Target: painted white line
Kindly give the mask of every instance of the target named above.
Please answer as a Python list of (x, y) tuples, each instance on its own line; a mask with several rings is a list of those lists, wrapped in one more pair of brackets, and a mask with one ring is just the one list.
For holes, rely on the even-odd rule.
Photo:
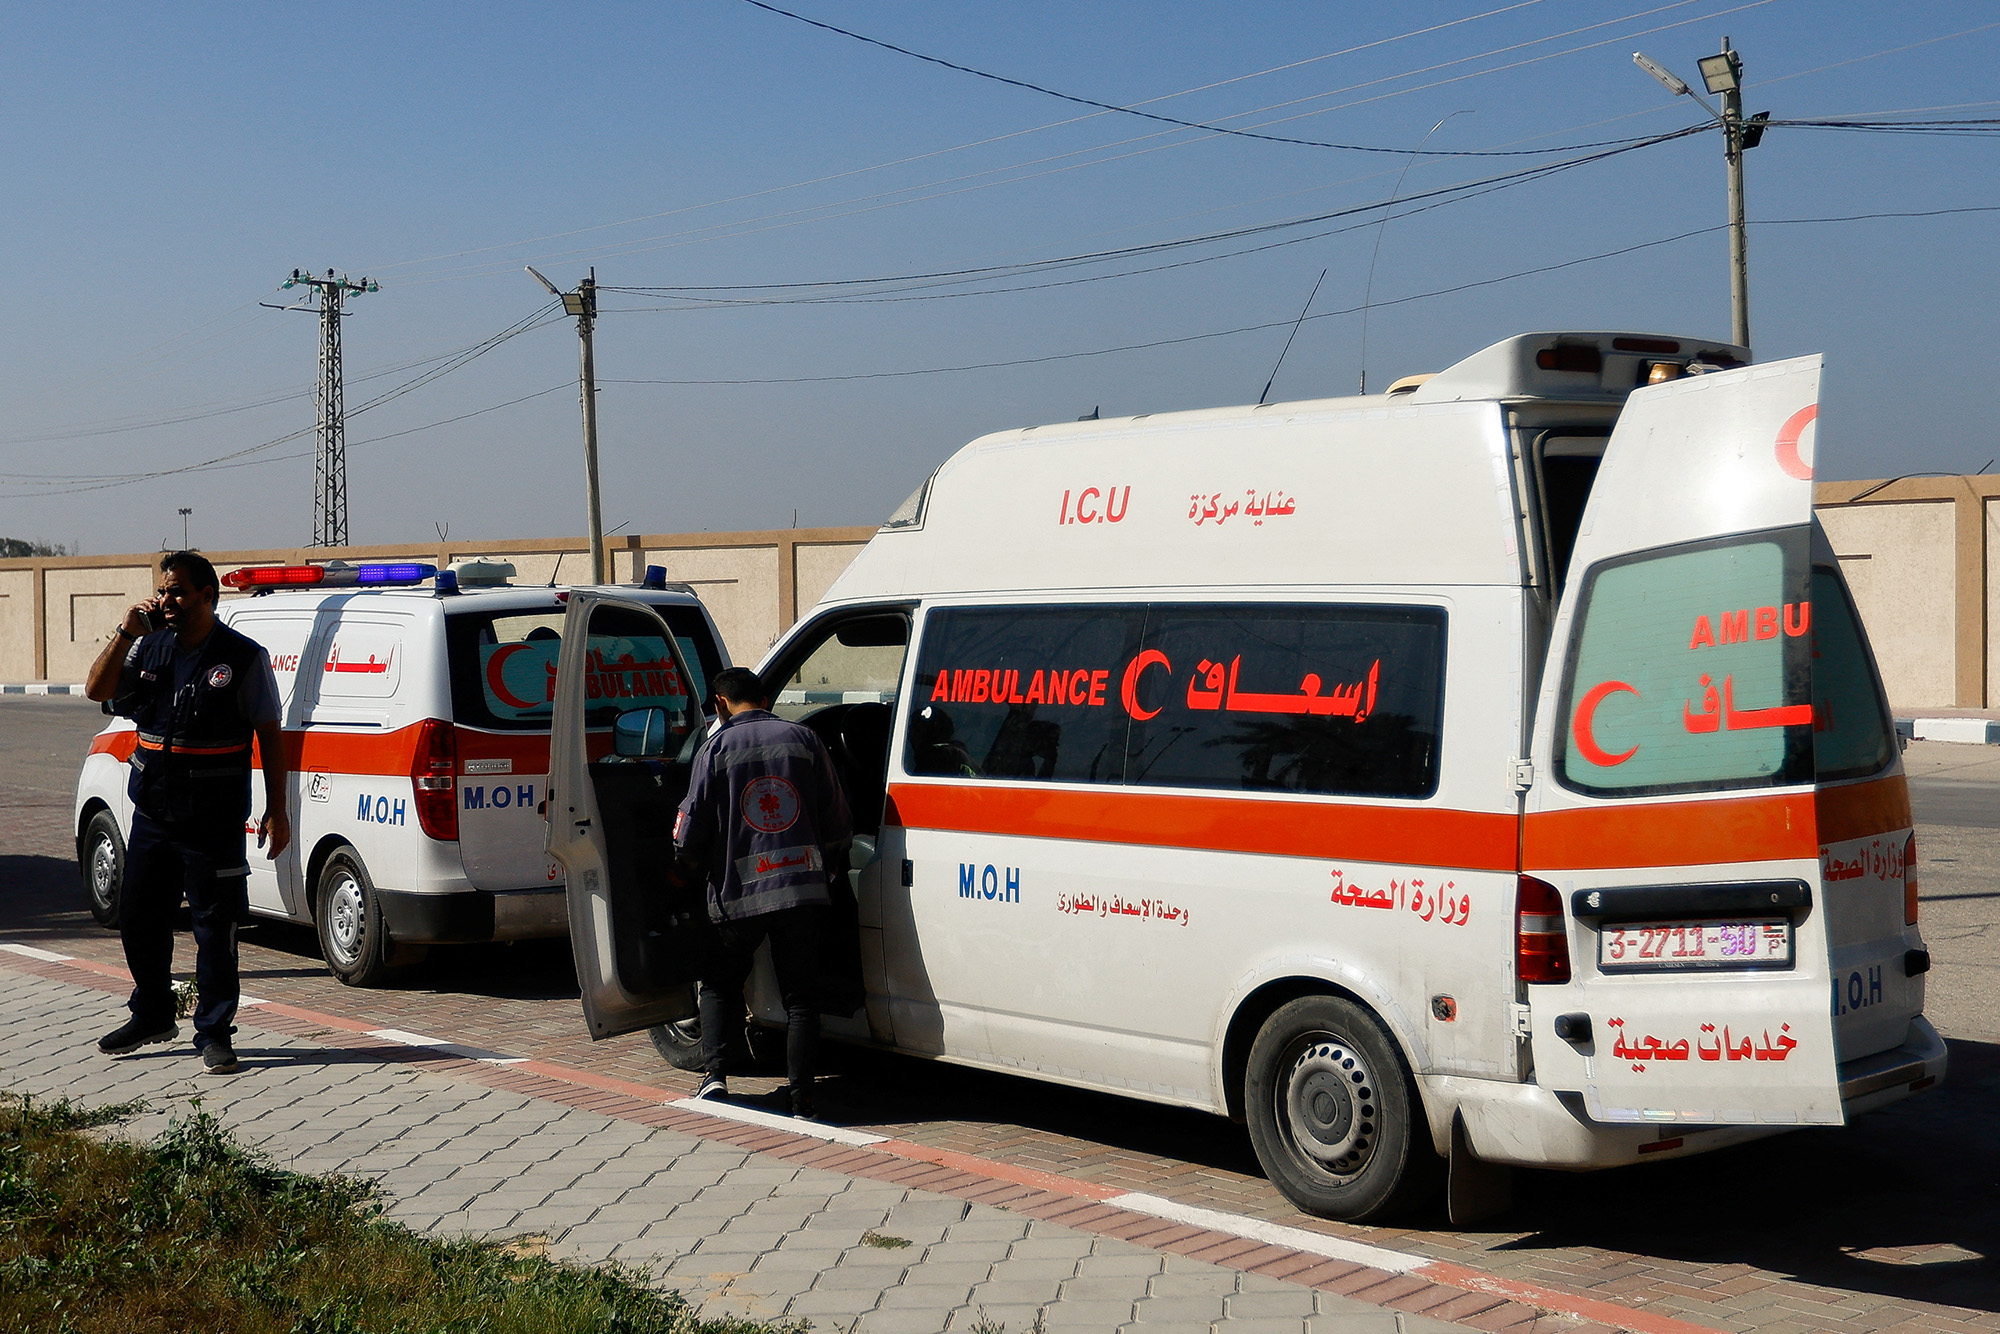
[(673, 1103), (677, 1108), (723, 1119), (736, 1121), (807, 1137), (859, 1147), (866, 1147), (886, 1142), (887, 1137), (745, 1107), (713, 1099), (682, 1098)]
[(27, 957), (46, 962), (75, 962), (74, 957), (48, 951), (25, 945), (11, 942), (0, 942), (0, 949)]
[(239, 1007), (256, 1006), (269, 1003), (267, 999), (248, 995), (239, 995), (238, 1003)]
[(510, 1057), (503, 1054), (459, 1044), (440, 1039), (396, 1029), (380, 1029), (366, 1032), (367, 1036), (404, 1045), (440, 1051), (463, 1058), (496, 1065), (511, 1065), (524, 1063), (528, 1058)]
[(1160, 1197), (1135, 1192), (1113, 1196), (1103, 1202), (1108, 1205), (1255, 1241), (1400, 1274), (1413, 1272), (1433, 1262), (1430, 1257), (1400, 1252), (1297, 1228), (1180, 1203)]

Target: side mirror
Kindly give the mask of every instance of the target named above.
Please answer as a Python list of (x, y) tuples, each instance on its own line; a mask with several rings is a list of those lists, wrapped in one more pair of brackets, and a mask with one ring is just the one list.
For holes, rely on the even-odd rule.
[(668, 715), (664, 708), (651, 707), (629, 710), (618, 715), (614, 724), (614, 752), (619, 756), (629, 758), (665, 758), (668, 733)]

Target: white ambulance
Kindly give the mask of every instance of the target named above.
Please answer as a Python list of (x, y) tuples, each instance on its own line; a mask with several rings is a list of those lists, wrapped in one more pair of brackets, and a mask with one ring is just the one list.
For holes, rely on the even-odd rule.
[[(442, 573), (418, 563), (249, 567), (223, 575), (224, 586), (258, 595), (224, 600), (218, 615), (269, 652), (279, 690), (292, 782), (293, 843), (275, 862), (252, 851), (248, 892), (253, 915), (315, 926), (330, 971), (349, 985), (375, 985), (392, 964), (414, 960), (425, 945), (558, 937), (567, 929), (560, 871), (542, 850), (550, 704), (568, 588), (508, 585), (509, 563), (460, 562)], [(649, 567), (644, 585), (621, 590), (654, 610), (677, 640), (679, 669), (658, 639), (591, 640), (585, 655), (604, 666), (602, 704), (593, 692), (592, 745), (608, 749), (612, 702), (670, 704), (705, 697), (707, 679), (728, 662), (713, 623), (689, 588), (667, 585), (661, 567)], [(92, 914), (107, 927), (117, 923), (124, 847), (131, 817), (126, 763), (137, 742), (131, 722), (118, 718), (95, 738), (79, 778), (75, 808), (78, 855)], [(253, 774), (253, 827), (264, 811), (265, 784)]]
[[(1518, 336), (1377, 396), (1059, 424), (986, 436), (941, 466), (759, 668), (784, 714), (806, 720), (832, 744), (873, 857), (856, 872), (866, 1008), (831, 1029), (886, 1048), (1242, 1118), (1268, 1175), (1302, 1210), (1357, 1220), (1412, 1202), (1446, 1178), (1454, 1217), (1471, 1219), (1504, 1200), (1508, 1165), (1585, 1169), (1685, 1155), (1804, 1125), (1834, 1126), (1938, 1082), (1946, 1048), (1926, 1019), (1912, 824), (1896, 738), (1869, 647), (1811, 503), (1819, 359), (1745, 366), (1746, 350), (1703, 340), (1616, 332)], [(682, 781), (663, 754), (655, 815), (598, 818), (622, 771), (584, 746), (584, 674), (564, 659), (552, 745), (550, 849), (567, 867), (585, 1010), (596, 1037), (683, 1016), (688, 959), (670, 920), (648, 915), (632, 834), (664, 816)], [(633, 625), (630, 599), (587, 593), (571, 601), (569, 637)], [(767, 974), (750, 987), (758, 1017), (783, 1018)]]

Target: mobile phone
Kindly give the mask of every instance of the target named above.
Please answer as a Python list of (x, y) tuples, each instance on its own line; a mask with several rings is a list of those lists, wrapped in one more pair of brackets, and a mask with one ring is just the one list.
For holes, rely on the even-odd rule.
[(156, 631), (166, 628), (166, 623), (162, 611), (156, 601), (148, 606), (146, 613), (149, 630)]

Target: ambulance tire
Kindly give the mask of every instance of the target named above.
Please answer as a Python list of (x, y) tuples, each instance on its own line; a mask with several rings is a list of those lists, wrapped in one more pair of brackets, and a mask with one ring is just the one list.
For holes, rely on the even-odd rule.
[(1316, 1216), (1356, 1222), (1404, 1211), (1425, 1201), (1441, 1183), (1443, 1161), (1434, 1150), (1415, 1083), (1392, 1038), (1363, 1006), (1339, 997), (1316, 995), (1296, 999), (1277, 1010), (1260, 1029), (1248, 1057), (1244, 1094), (1249, 1133), (1265, 1173), (1297, 1207)]
[(373, 882), (355, 849), (343, 845), (329, 856), (319, 876), (315, 899), (315, 922), (322, 955), (334, 976), (348, 986), (369, 987), (380, 985), (388, 976), (390, 960), (389, 944)]
[(701, 1026), (698, 1016), (691, 1015), (687, 1019), (654, 1026), (649, 1029), (649, 1036), (657, 1051), (673, 1068), (697, 1073), (703, 1069)]
[[(691, 1072), (701, 1072), (705, 1066), (699, 1017), (691, 1016), (684, 1020), (654, 1026), (647, 1031), (656, 1050), (674, 1068)], [(786, 1037), (783, 1029), (750, 1022), (745, 1025), (745, 1052), (738, 1054), (738, 1061), (747, 1060), (746, 1072), (766, 1069), (774, 1064), (783, 1067)]]
[(80, 840), (78, 861), (83, 877), (89, 911), (97, 924), (116, 931), (120, 923), (125, 847), (117, 818), (108, 810), (99, 810), (90, 819)]

